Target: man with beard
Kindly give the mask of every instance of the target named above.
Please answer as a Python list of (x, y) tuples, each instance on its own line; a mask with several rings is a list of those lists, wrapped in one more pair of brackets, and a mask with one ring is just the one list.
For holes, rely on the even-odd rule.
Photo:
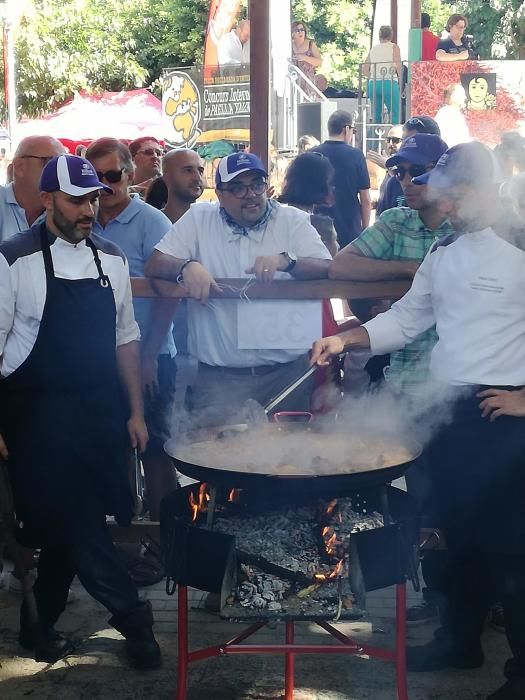
[[(454, 232), (451, 225), (436, 203), (427, 198), (427, 186), (415, 184), (412, 178), (432, 169), (446, 149), (446, 145), (437, 135), (417, 134), (405, 140), (400, 150), (386, 161), (402, 190), (408, 206), (392, 208), (383, 213), (378, 220), (335, 257), (328, 272), (331, 278), (363, 281), (392, 279), (406, 277), (412, 279), (435, 239)], [(428, 380), (430, 353), (437, 339), (436, 330), (432, 327), (404, 348), (392, 354), (385, 375), (387, 386), (405, 404), (410, 405), (419, 400), (421, 389)], [(437, 591), (442, 568), (443, 552), (427, 551), (423, 559), (422, 570), (424, 581), (423, 600), (407, 611), (408, 622), (421, 622), (435, 617), (442, 597)], [(424, 461), (420, 460), (407, 474), (408, 489), (420, 504), (423, 525), (436, 527), (429, 482)]]
[[(492, 401), (480, 408), (480, 397), (486, 401), (496, 389), (520, 391), (525, 384), (525, 313), (523, 303), (525, 254), (523, 221), (510, 221), (498, 197), (501, 178), (494, 155), (482, 144), (474, 142), (451, 147), (431, 172), (416, 178), (416, 183), (428, 184), (443, 215), (447, 216), (458, 233), (436, 242), (417, 271), (410, 291), (388, 311), (357, 329), (315, 342), (312, 361), (323, 364), (346, 348), (370, 348), (376, 354), (401, 348), (435, 323), (439, 338), (431, 354), (431, 374), (444, 392), (453, 416), (440, 428), (427, 449), (441, 522), (451, 559), (450, 574), (444, 584), (451, 614), (428, 645), (408, 649), (407, 666), (411, 671), (430, 671), (448, 667), (477, 668), (485, 662), (480, 638), (490, 604), (499, 599), (503, 605), (507, 638), (513, 655), (505, 665), (506, 683), (486, 700), (522, 700), (525, 696), (525, 529), (523, 513), (525, 433), (523, 418), (518, 415), (496, 415), (496, 420), (486, 421)], [(438, 405), (435, 412), (437, 418), (442, 413)]]
[[(388, 169), (379, 189), (379, 196), (376, 207), (376, 216), (378, 216), (384, 211), (395, 206), (399, 206), (403, 199), (403, 193), (397, 181), (392, 182), (392, 175)], [(387, 158), (392, 156), (398, 151), (403, 140), (402, 133), (403, 129), (402, 125), (393, 125), (387, 134), (386, 139), (386, 156), (381, 156), (372, 152), (367, 153), (367, 160), (370, 160), (386, 170), (386, 162)], [(387, 198), (387, 188), (390, 182), (390, 185)]]
[[(151, 519), (157, 521), (160, 513), (159, 508), (162, 497), (176, 488), (176, 473), (163, 448), (163, 444), (170, 436), (170, 419), (175, 397), (176, 365), (175, 358), (176, 350), (172, 334), (171, 324), (176, 308), (176, 301), (160, 299), (135, 299), (133, 303), (135, 314), (141, 333), (141, 360), (146, 422), (150, 438), (147, 449), (143, 456), (147, 495)], [(170, 227), (170, 221), (163, 213), (143, 202), (137, 194), (129, 194), (128, 188), (133, 178), (133, 165), (130, 152), (120, 141), (110, 138), (102, 138), (92, 142), (86, 152), (86, 157), (93, 165), (100, 180), (107, 183), (111, 191), (102, 191), (97, 219), (93, 227), (95, 233), (119, 246), (127, 257), (132, 277), (143, 277), (145, 264), (156, 246)]]
[[(216, 191), (219, 202), (196, 204), (179, 219), (160, 243), (146, 266), (146, 275), (180, 281), (188, 291), (189, 351), (198, 361), (197, 379), (193, 387), (194, 413), (201, 424), (216, 425), (235, 417), (243, 403), (251, 397), (264, 405), (284, 387), (309, 367), (304, 339), (308, 335), (309, 317), (317, 312), (320, 324), (321, 305), (305, 306), (310, 302), (266, 301), (252, 302), (210, 299), (210, 290), (221, 293), (215, 278), (254, 278), (268, 284), (274, 279), (315, 279), (325, 277), (330, 256), (306, 214), (292, 207), (287, 207), (267, 198), (267, 173), (260, 159), (253, 154), (238, 152), (221, 159), (216, 174)], [(289, 399), (283, 410), (304, 410), (308, 408), (312, 385), (305, 382)]]
[(119, 523), (129, 525), (133, 512), (133, 500), (129, 484), (127, 451), (130, 447), (145, 450), (148, 436), (144, 420), (139, 364), (139, 330), (133, 315), (129, 275), (126, 261), (118, 247), (92, 234), (100, 191), (112, 192), (98, 178), (93, 166), (86, 160), (69, 154), (53, 158), (44, 168), (40, 182), (41, 200), (47, 214), (44, 221), (0, 244), (0, 458), (7, 460), (19, 526), (16, 534), (22, 545), (41, 548), (34, 591), (39, 619), (35, 626), (24, 604), (21, 610), (20, 644), (35, 652), (36, 661), (54, 662), (72, 651), (72, 644), (53, 629), (65, 607), (70, 584), (76, 574), (87, 591), (113, 614), (109, 623), (125, 636), (128, 661), (136, 668), (155, 668), (161, 664), (160, 650), (153, 635), (151, 606), (139, 599), (137, 591), (115, 552), (105, 515), (113, 513)]

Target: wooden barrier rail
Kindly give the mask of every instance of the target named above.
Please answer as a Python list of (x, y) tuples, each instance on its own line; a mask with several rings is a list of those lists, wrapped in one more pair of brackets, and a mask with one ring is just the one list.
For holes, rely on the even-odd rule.
[[(396, 300), (403, 296), (410, 287), (410, 279), (379, 282), (354, 282), (331, 280), (312, 280), (308, 281), (288, 280), (277, 280), (269, 284), (255, 282), (249, 286), (247, 294), (250, 299), (323, 299), (327, 298), (352, 299), (371, 298)], [(132, 278), (132, 289), (134, 297), (153, 297), (184, 298), (188, 296), (184, 287), (173, 282), (158, 279)], [(216, 279), (219, 284), (224, 286), (221, 294), (212, 292), (211, 297), (217, 299), (235, 299), (246, 284), (247, 279), (232, 279)]]

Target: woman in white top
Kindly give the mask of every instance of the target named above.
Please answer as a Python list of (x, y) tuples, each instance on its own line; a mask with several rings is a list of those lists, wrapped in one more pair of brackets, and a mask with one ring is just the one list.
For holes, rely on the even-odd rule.
[(388, 112), (388, 117), (386, 121), (395, 124), (399, 122), (399, 112), (400, 92), (399, 83), (402, 77), (402, 68), (400, 50), (398, 45), (392, 42), (393, 36), (392, 26), (384, 25), (379, 28), (379, 39), (380, 43), (372, 47), (363, 66), (364, 75), (368, 77), (368, 96), (372, 102), (374, 119), (375, 123), (382, 123), (385, 107)]

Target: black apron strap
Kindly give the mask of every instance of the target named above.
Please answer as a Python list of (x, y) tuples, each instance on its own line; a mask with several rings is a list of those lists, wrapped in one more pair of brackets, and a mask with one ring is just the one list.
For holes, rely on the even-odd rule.
[(106, 288), (110, 286), (110, 282), (109, 278), (103, 271), (98, 251), (96, 247), (90, 238), (86, 238), (86, 244), (92, 251), (94, 258), (95, 264), (97, 268), (99, 275), (99, 282), (102, 287)]
[(40, 234), (43, 257), (46, 275), (46, 277), (54, 277), (54, 268), (50, 249), (50, 245), (47, 228), (44, 222), (40, 226)]

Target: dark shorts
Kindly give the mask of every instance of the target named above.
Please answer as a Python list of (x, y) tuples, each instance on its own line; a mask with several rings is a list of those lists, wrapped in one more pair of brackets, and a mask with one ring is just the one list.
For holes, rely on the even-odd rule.
[(175, 396), (177, 367), (175, 358), (171, 358), (168, 354), (161, 354), (158, 359), (158, 379), (159, 391), (153, 399), (146, 396), (144, 402), (145, 419), (149, 434), (149, 440), (148, 449), (161, 447), (171, 437), (172, 418)]

